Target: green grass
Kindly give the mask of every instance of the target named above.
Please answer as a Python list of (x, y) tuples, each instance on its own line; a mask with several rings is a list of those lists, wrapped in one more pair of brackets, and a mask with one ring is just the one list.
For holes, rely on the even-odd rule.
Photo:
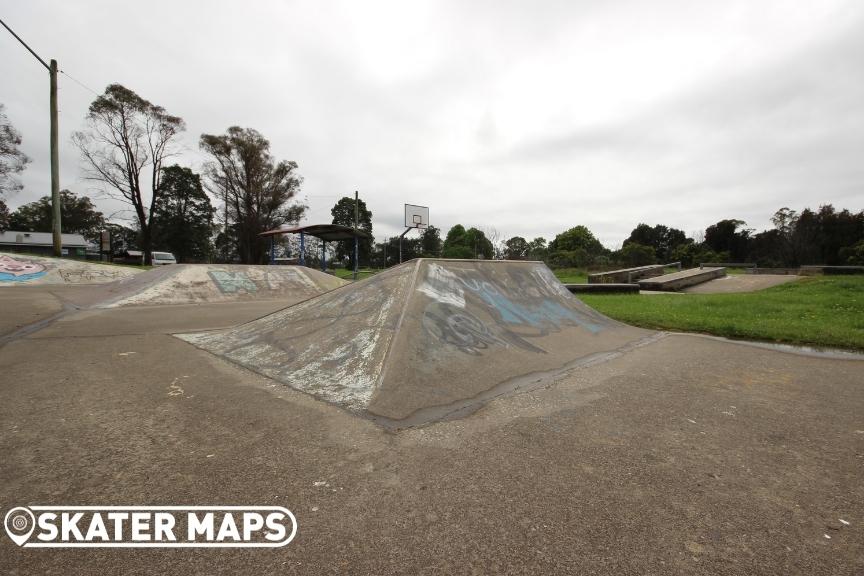
[(561, 268), (552, 270), (559, 281), (565, 284), (582, 284), (587, 283), (587, 273), (584, 269), (572, 268)]
[(727, 266), (726, 271), (728, 275), (741, 275), (749, 273), (747, 268), (732, 268), (728, 267)]
[(725, 337), (859, 350), (864, 350), (864, 276), (845, 277), (820, 277), (806, 278), (757, 292), (737, 294), (692, 294), (646, 295), (586, 294), (579, 297), (587, 304), (611, 317), (632, 325), (660, 329), (706, 333)]
[[(93, 260), (88, 260), (85, 262), (89, 263), (110, 266), (133, 268), (143, 270), (149, 270), (155, 267), (153, 266), (141, 265), (122, 263), (104, 262)], [(79, 260), (83, 262), (83, 260)]]
[[(352, 280), (353, 276), (353, 270), (342, 268), (336, 268), (331, 271), (339, 278), (347, 280)], [(381, 271), (380, 269), (366, 268), (360, 268), (358, 271), (358, 280), (361, 280), (373, 275)]]

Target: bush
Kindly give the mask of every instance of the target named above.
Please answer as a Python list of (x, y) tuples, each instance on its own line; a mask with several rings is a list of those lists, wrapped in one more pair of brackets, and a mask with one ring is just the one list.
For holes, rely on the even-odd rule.
[(628, 242), (617, 254), (619, 261), (623, 264), (631, 267), (642, 266), (656, 263), (656, 258), (655, 248), (647, 246), (633, 242)]
[(842, 264), (849, 265), (864, 265), (864, 239), (851, 246), (841, 248), (838, 255)]
[(550, 267), (557, 268), (583, 268), (589, 265), (592, 260), (589, 254), (583, 249), (576, 249), (568, 251), (555, 251), (550, 254), (547, 262)]
[(715, 252), (705, 246), (691, 242), (677, 247), (672, 254), (673, 261), (680, 261), (683, 267), (690, 267), (707, 262), (728, 262), (730, 258), (729, 252)]

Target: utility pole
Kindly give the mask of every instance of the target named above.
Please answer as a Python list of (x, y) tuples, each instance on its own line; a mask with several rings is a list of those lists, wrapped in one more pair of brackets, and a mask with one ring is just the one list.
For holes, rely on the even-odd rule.
[(359, 193), (355, 189), (354, 221), (354, 229), (355, 233), (354, 238), (354, 256), (353, 279), (355, 282), (358, 278), (358, 257), (359, 251), (358, 247), (359, 241), (357, 234), (359, 227)]
[(62, 256), (61, 215), (61, 203), (59, 187), (59, 153), (58, 134), (59, 130), (58, 121), (57, 94), (57, 60), (51, 59), (49, 68), (50, 86), (50, 144), (51, 166), (51, 191), (53, 214), (52, 222), (53, 244), (54, 256), (58, 257)]
[(52, 208), (53, 212), (52, 223), (54, 257), (62, 257), (61, 216), (61, 207), (59, 189), (59, 161), (57, 95), (57, 75), (58, 69), (56, 60), (51, 60), (50, 66), (31, 48), (4, 22), (0, 20), (1, 24), (49, 71), (50, 95), (50, 140)]

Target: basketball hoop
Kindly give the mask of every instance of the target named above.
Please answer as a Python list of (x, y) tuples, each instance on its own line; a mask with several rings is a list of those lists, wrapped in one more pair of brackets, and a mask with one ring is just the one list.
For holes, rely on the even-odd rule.
[(424, 206), (405, 204), (405, 224), (406, 228), (427, 228), (429, 224), (429, 208)]
[(426, 229), (429, 225), (429, 208), (424, 206), (405, 204), (405, 224), (406, 230), (399, 236), (399, 262), (402, 263), (402, 239), (411, 229)]

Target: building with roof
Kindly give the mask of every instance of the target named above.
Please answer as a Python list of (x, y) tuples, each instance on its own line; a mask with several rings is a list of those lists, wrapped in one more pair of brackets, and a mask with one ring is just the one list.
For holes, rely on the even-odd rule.
[[(36, 254), (49, 256), (53, 256), (53, 237), (51, 232), (36, 232), (6, 231), (0, 233), (0, 252), (11, 252)], [(62, 255), (84, 259), (89, 244), (81, 234), (61, 234)]]

